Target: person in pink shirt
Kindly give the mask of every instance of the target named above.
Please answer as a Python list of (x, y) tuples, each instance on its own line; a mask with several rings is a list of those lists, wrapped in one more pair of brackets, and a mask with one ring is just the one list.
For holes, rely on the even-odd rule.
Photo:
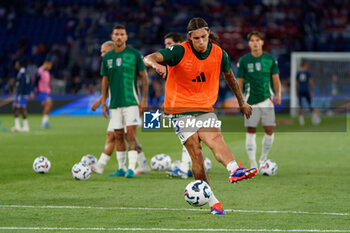
[(50, 58), (46, 58), (42, 66), (38, 68), (35, 74), (35, 84), (34, 91), (35, 89), (37, 99), (39, 99), (44, 108), (43, 110), (42, 127), (44, 128), (48, 128), (50, 127), (49, 122), (49, 114), (51, 110), (53, 104), (52, 100), (50, 96), (51, 88), (50, 75), (50, 71), (52, 67), (52, 62)]

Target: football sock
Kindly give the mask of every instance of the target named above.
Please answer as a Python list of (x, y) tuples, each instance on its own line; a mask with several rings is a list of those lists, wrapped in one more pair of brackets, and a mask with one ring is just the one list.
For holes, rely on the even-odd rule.
[(135, 168), (137, 160), (137, 151), (135, 150), (130, 150), (132, 151), (128, 151), (128, 156), (129, 164), (128, 169), (130, 169), (134, 171), (135, 171)]
[(250, 162), (251, 168), (255, 168), (257, 167), (256, 158), (256, 134), (246, 133), (246, 148)]
[(97, 165), (98, 167), (103, 169), (110, 159), (110, 156), (106, 155), (108, 154), (102, 153), (101, 154), (101, 155), (97, 163)]
[(305, 124), (304, 119), (305, 118), (301, 115), (299, 115), (299, 123), (300, 125), (304, 125)]
[(262, 141), (262, 152), (261, 156), (259, 160), (259, 163), (263, 163), (267, 158), (268, 153), (270, 150), (274, 140), (274, 134), (271, 135), (265, 134)]
[(181, 159), (182, 161), (187, 163), (189, 164), (191, 163), (191, 159), (189, 154), (185, 146), (183, 146), (182, 153), (182, 159)]
[(230, 174), (231, 173), (234, 172), (238, 167), (239, 169), (239, 167), (236, 161), (234, 160), (230, 162), (229, 162), (226, 167), (226, 168)]
[(318, 113), (314, 111), (312, 113), (312, 123), (313, 125), (317, 125), (321, 123), (321, 119)]
[(25, 128), (29, 128), (28, 121), (27, 119), (23, 119), (23, 127)]
[(215, 204), (219, 202), (216, 198), (213, 192), (212, 192), (209, 199), (209, 206), (211, 207)]
[(137, 154), (137, 162), (139, 166), (145, 166), (146, 162), (147, 164), (145, 156), (142, 150), (141, 152)]
[(187, 174), (189, 170), (189, 163), (182, 161), (181, 160), (180, 167), (179, 165), (180, 170)]
[(116, 156), (118, 163), (119, 169), (127, 170), (126, 169), (126, 151), (118, 151), (116, 152)]
[(15, 127), (15, 128), (20, 129), (20, 121), (19, 117), (17, 117), (14, 119)]
[(47, 115), (43, 115), (42, 122), (42, 124), (44, 124), (48, 122), (49, 120), (49, 116)]
[(180, 169), (186, 173), (188, 172), (190, 163), (191, 163), (191, 159), (189, 154), (185, 146), (183, 146), (182, 153), (182, 157), (180, 167)]

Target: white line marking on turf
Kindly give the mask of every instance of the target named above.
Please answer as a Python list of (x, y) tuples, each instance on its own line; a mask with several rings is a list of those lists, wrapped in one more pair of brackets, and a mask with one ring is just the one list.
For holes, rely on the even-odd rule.
[[(24, 208), (47, 209), (90, 209), (113, 210), (140, 210), (163, 211), (208, 211), (208, 209), (186, 208), (158, 208), (136, 207), (105, 207), (83, 206), (41, 206), (21, 205), (0, 205), (0, 208)], [(276, 211), (254, 210), (239, 210), (227, 209), (224, 211), (228, 212), (247, 213), (254, 213), (277, 214), (300, 214), (323, 215), (328, 215), (345, 216), (349, 216), (350, 214), (350, 213), (339, 213), (315, 212), (297, 211), (293, 211), (289, 210), (285, 211)]]
[(182, 231), (186, 232), (187, 231), (210, 232), (315, 232), (319, 233), (327, 232), (346, 233), (350, 232), (350, 230), (328, 230), (306, 229), (182, 229), (160, 228), (71, 228), (65, 227), (67, 228), (49, 227), (0, 227), (0, 230), (57, 230), (84, 231), (88, 230), (97, 231), (174, 231), (178, 232)]

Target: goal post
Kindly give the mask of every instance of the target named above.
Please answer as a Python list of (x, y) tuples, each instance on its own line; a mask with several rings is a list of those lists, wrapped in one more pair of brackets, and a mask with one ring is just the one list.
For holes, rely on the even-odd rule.
[[(301, 62), (305, 60), (309, 63), (309, 69), (314, 82), (314, 87), (317, 91), (314, 92), (314, 98), (330, 98), (334, 97), (339, 98), (345, 97), (346, 98), (350, 98), (350, 52), (291, 52), (291, 59), (290, 82), (290, 113), (293, 117), (297, 115), (298, 102), (297, 95), (297, 84), (296, 77), (297, 73), (300, 68)], [(344, 90), (340, 93), (336, 93), (329, 89), (338, 84)], [(337, 106), (328, 106), (332, 108)]]

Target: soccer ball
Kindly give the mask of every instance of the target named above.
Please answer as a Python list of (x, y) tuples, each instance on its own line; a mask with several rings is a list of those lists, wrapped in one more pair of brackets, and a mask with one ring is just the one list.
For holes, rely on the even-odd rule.
[(33, 163), (33, 170), (37, 173), (48, 173), (51, 167), (51, 163), (50, 162), (46, 157), (42, 156), (40, 156), (35, 159)]
[(169, 170), (171, 166), (171, 157), (169, 155), (165, 154), (158, 154), (153, 157), (152, 156), (151, 163), (151, 168), (154, 170), (159, 170), (157, 171), (164, 170)]
[(204, 160), (204, 164), (207, 170), (208, 173), (211, 169), (212, 165), (212, 164), (211, 160), (209, 158), (205, 157)]
[(81, 162), (91, 167), (91, 166), (95, 166), (97, 162), (97, 158), (94, 155), (88, 154), (84, 156), (83, 156), (81, 160)]
[(265, 162), (260, 165), (259, 172), (263, 175), (269, 176), (273, 176), (276, 175), (278, 168), (277, 163), (272, 160), (266, 160)]
[(209, 200), (210, 196), (212, 192), (210, 187), (205, 181), (199, 180), (195, 180), (188, 184), (185, 189), (184, 196), (186, 202), (193, 206), (197, 207), (205, 205)]
[(72, 169), (72, 175), (74, 179), (79, 180), (85, 180), (89, 179), (91, 174), (91, 170), (89, 166), (87, 164), (80, 162), (74, 165)]

